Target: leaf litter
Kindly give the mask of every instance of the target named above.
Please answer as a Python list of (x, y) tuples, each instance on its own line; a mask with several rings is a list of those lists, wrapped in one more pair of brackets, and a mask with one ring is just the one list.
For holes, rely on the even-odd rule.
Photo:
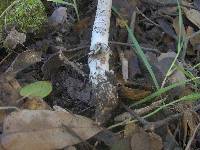
[[(181, 0), (177, 5), (177, 0), (140, 0), (113, 0), (113, 8), (111, 20), (110, 37), (109, 45), (112, 51), (110, 63), (110, 68), (114, 73), (109, 77), (117, 91), (119, 102), (118, 107), (106, 116), (104, 124), (97, 125), (95, 121), (95, 113), (100, 104), (95, 99), (89, 76), (88, 59), (92, 27), (95, 17), (97, 0), (90, 0), (86, 1), (72, 0), (77, 3), (78, 14), (73, 6), (41, 0), (45, 6), (48, 20), (39, 32), (31, 32), (23, 33), (16, 24), (4, 27), (3, 39), (0, 43), (0, 68), (1, 72), (0, 81), (0, 115), (1, 149), (15, 150), (38, 149), (75, 149), (80, 150), (88, 149), (139, 150), (148, 149), (152, 150), (184, 148), (198, 149), (200, 140), (198, 127), (199, 123), (199, 101), (198, 97), (199, 89), (199, 65), (200, 61), (199, 24), (200, 4), (198, 0)], [(173, 101), (187, 98), (187, 102), (180, 102), (173, 105)], [(138, 48), (141, 48), (143, 55), (138, 56)], [(156, 90), (155, 84), (157, 79), (158, 85)], [(32, 85), (38, 82), (42, 85)], [(156, 80), (152, 80), (153, 74)], [(44, 85), (48, 81), (48, 86)], [(30, 96), (30, 92), (35, 94)]]

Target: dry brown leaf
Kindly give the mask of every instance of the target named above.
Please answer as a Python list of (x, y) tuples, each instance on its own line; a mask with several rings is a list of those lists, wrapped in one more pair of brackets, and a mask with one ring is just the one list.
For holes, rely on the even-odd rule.
[(136, 133), (138, 129), (139, 131), (139, 126), (137, 124), (131, 123), (129, 125), (128, 123), (125, 127), (124, 133), (124, 137), (129, 137), (133, 135), (134, 133), (135, 131)]
[(13, 79), (6, 79), (11, 77), (3, 75), (2, 75), (0, 77), (0, 106), (15, 106), (17, 102), (17, 101), (20, 97), (19, 92), (17, 91), (20, 87), (19, 82), (18, 84), (17, 80)]
[(111, 150), (131, 150), (130, 143), (130, 137), (128, 138), (124, 138), (120, 140), (113, 144)]
[(177, 36), (173, 29), (172, 25), (167, 21), (163, 18), (159, 18), (158, 20), (157, 18), (157, 21), (159, 24), (162, 30), (171, 37), (175, 39), (177, 39)]
[(50, 109), (50, 106), (42, 99), (34, 97), (35, 98), (27, 98), (27, 101), (23, 104), (23, 108), (25, 109), (36, 110), (41, 110)]
[[(198, 35), (193, 36), (189, 39), (191, 44), (193, 47), (194, 48), (198, 46), (199, 44), (200, 46), (200, 34), (196, 34)], [(190, 36), (193, 34), (194, 34), (194, 28), (193, 28), (189, 26), (188, 25), (187, 31), (187, 35)]]
[(151, 91), (144, 90), (140, 89), (134, 89), (123, 86), (122, 85), (119, 91), (119, 96), (122, 98), (127, 98), (125, 99), (129, 98), (128, 99), (136, 101), (144, 98), (149, 95), (150, 95)]
[(11, 73), (15, 74), (32, 65), (36, 63), (41, 61), (42, 53), (41, 51), (27, 50), (19, 54), (18, 55), (7, 70), (6, 71), (7, 73)]
[(199, 28), (200, 28), (200, 18), (199, 20), (200, 16), (200, 12), (194, 9), (190, 9), (184, 8), (183, 10), (188, 20), (189, 20), (195, 25)]
[[(131, 145), (132, 150), (161, 150), (163, 147), (163, 145), (161, 137), (154, 133), (150, 133), (144, 132), (146, 131), (142, 128), (141, 128), (135, 124), (131, 124), (134, 126), (132, 127), (129, 126), (127, 129), (128, 131), (126, 132), (129, 132), (128, 135), (132, 132)], [(133, 130), (131, 131), (130, 130)]]
[(96, 125), (93, 121), (85, 117), (61, 111), (39, 110), (24, 110), (17, 112), (13, 113), (6, 118), (4, 122), (3, 128), (3, 132), (1, 140), (1, 143), (5, 149), (14, 150), (46, 150), (59, 149), (63, 148), (67, 146), (73, 145), (88, 139), (96, 134), (102, 130), (101, 128)]
[(184, 134), (183, 143), (186, 143), (186, 139), (189, 135), (190, 138), (193, 134), (195, 130), (195, 129), (200, 121), (200, 119), (197, 113), (192, 111), (186, 110), (188, 111), (184, 111), (183, 113), (182, 122), (182, 127), (184, 132), (183, 132)]
[(73, 29), (75, 30), (73, 31), (80, 32), (82, 30), (86, 29), (87, 28), (88, 28), (91, 18), (89, 17), (87, 17), (81, 20), (76, 24), (75, 25)]

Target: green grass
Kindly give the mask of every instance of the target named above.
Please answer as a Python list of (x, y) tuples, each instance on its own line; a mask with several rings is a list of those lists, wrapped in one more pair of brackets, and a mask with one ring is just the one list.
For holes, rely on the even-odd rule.
[(154, 73), (151, 66), (148, 61), (144, 53), (137, 40), (132, 31), (126, 23), (119, 13), (115, 7), (112, 7), (112, 9), (121, 19), (124, 23), (124, 25), (125, 25), (128, 32), (130, 38), (133, 44), (133, 46), (132, 46), (136, 53), (142, 61), (143, 63), (147, 69), (154, 83), (157, 90), (160, 88), (158, 82)]
[(165, 108), (170, 107), (168, 106), (172, 106), (180, 102), (185, 101), (195, 101), (200, 99), (200, 93), (192, 93), (192, 94), (182, 97), (179, 99), (171, 102), (167, 104), (165, 104), (156, 109), (152, 112), (144, 116), (144, 118), (146, 118), (154, 115)]
[(170, 90), (182, 85), (185, 85), (186, 83), (200, 79), (200, 77), (195, 77), (197, 78), (190, 79), (183, 81), (172, 84), (166, 87), (161, 88), (155, 92), (141, 100), (131, 105), (130, 107), (132, 107), (142, 104), (146, 102), (152, 102), (154, 98), (155, 99), (157, 97), (158, 97), (163, 94), (169, 91)]
[(181, 53), (181, 51), (183, 47), (185, 44), (185, 37), (182, 37), (183, 21), (181, 9), (180, 5), (178, 0), (177, 1), (178, 6), (179, 22), (179, 32), (178, 37), (177, 52), (177, 56), (176, 54), (175, 58), (172, 63), (166, 74), (164, 79), (162, 83), (162, 86), (160, 87), (164, 87), (165, 84), (167, 79), (171, 74), (171, 72), (177, 60)]
[[(193, 93), (191, 94), (190, 94), (186, 96), (184, 96), (178, 99), (167, 104), (162, 105), (153, 111), (146, 115), (141, 118), (148, 118), (156, 114), (162, 110), (170, 106), (172, 106), (180, 102), (187, 101), (195, 101), (200, 99), (200, 93)], [(124, 121), (113, 125), (107, 128), (110, 129), (111, 129), (121, 126), (128, 124), (137, 122), (139, 120), (131, 120), (131, 118), (129, 119)]]
[[(147, 60), (137, 40), (128, 26), (124, 20), (124, 23), (131, 39), (134, 45), (133, 47), (135, 48), (138, 55), (142, 60), (149, 72), (154, 83), (157, 88), (157, 91), (148, 96), (141, 100), (131, 105), (130, 107), (133, 107), (147, 102), (151, 102), (155, 100), (155, 98), (156, 98), (169, 91), (170, 90), (186, 84), (192, 81), (196, 88), (200, 83), (199, 78), (200, 80), (200, 77), (195, 77), (189, 70), (185, 70), (182, 66), (177, 65), (176, 63), (182, 51), (183, 50), (181, 49), (186, 50), (187, 46), (187, 38), (182, 36), (183, 21), (182, 17), (181, 8), (178, 0), (177, 1), (178, 5), (179, 19), (179, 31), (177, 45), (177, 54), (174, 59), (171, 65), (166, 74), (161, 87), (158, 86), (155, 76), (152, 70), (150, 65)], [(194, 92), (190, 94), (182, 97), (169, 103), (165, 104), (162, 103), (161, 106), (156, 109), (143, 117), (143, 118), (147, 118), (157, 113), (166, 108), (174, 105), (180, 102), (187, 101), (195, 101), (200, 99), (200, 93), (198, 92)], [(175, 70), (181, 71), (188, 79), (184, 81), (177, 82), (165, 87), (164, 86), (167, 79)], [(135, 122), (138, 120), (127, 120), (111, 126), (110, 128), (112, 128), (130, 123)], [(113, 6), (112, 10), (123, 20), (123, 19), (115, 8)], [(200, 67), (200, 63), (196, 65), (192, 68), (198, 68)]]
[[(175, 65), (176, 69), (183, 73), (184, 75), (190, 79), (192, 79), (196, 78), (194, 74), (193, 76), (193, 73), (191, 71), (187, 70), (186, 70), (181, 66), (179, 65)], [(195, 88), (197, 92), (198, 89), (198, 85), (200, 85), (200, 81), (198, 80), (193, 80), (194, 85), (193, 85)]]
[(199, 70), (200, 66), (200, 63), (197, 64), (193, 66), (195, 67), (193, 67), (194, 69), (198, 68)]

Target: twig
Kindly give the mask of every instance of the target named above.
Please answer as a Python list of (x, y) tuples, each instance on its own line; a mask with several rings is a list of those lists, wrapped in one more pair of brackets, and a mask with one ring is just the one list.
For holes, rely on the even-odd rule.
[(136, 8), (139, 13), (140, 14), (147, 20), (154, 25), (158, 27), (159, 27), (161, 26), (150, 19), (143, 13), (137, 8), (139, 7), (136, 7)]
[(153, 131), (158, 128), (164, 125), (168, 124), (168, 123), (178, 119), (184, 114), (180, 113), (177, 113), (179, 114), (175, 114), (168, 117), (162, 120), (161, 120), (154, 122), (149, 122), (145, 127), (144, 125), (145, 130), (149, 131)]
[[(154, 102), (150, 105), (143, 108), (137, 109), (135, 109), (135, 113), (137, 113), (139, 115), (143, 115), (148, 113), (160, 105), (163, 101), (164, 100), (161, 100)], [(131, 114), (127, 112), (124, 113), (120, 115), (115, 118), (116, 119), (114, 120), (119, 122), (120, 120), (120, 122), (126, 120), (127, 118), (131, 118)]]
[[(130, 123), (137, 122), (137, 120), (132, 120), (128, 119), (124, 121), (113, 125), (108, 128), (108, 129), (112, 129), (118, 127), (118, 126), (122, 126)], [(176, 116), (178, 119), (178, 115), (180, 117), (184, 114), (182, 113), (177, 113), (177, 114), (167, 117), (170, 118), (170, 117), (176, 119)], [(188, 110), (196, 111), (200, 110), (200, 104), (198, 105), (193, 108), (192, 108)], [(167, 118), (164, 120), (168, 121), (172, 121), (172, 119), (167, 119)], [(161, 121), (164, 122), (161, 124), (165, 123), (164, 124), (168, 122), (163, 123), (165, 122)]]
[(128, 60), (125, 56), (123, 51), (118, 47), (120, 46), (116, 46), (116, 48), (118, 52), (120, 59), (122, 67), (121, 68), (123, 78), (126, 83), (129, 77), (128, 74)]
[[(126, 43), (114, 41), (111, 41), (108, 43), (113, 44), (125, 46), (131, 47), (135, 45), (134, 44)], [(143, 47), (141, 46), (142, 49), (146, 51), (147, 51), (156, 52), (154, 53), (160, 54), (159, 50), (158, 49)]]
[(138, 109), (134, 110), (139, 114), (141, 115), (149, 113), (151, 111), (160, 105), (164, 100), (163, 99), (155, 102), (154, 102), (150, 105), (143, 108)]
[(141, 117), (131, 109), (122, 102), (120, 102), (120, 105), (126, 109), (126, 111), (128, 111), (131, 115), (134, 120), (135, 118), (144, 126), (148, 125), (149, 123), (149, 122), (145, 120), (145, 119)]
[(11, 52), (3, 58), (0, 62), (0, 65), (2, 65), (2, 63), (13, 53)]
[[(155, 6), (166, 7), (170, 7), (177, 6), (177, 0), (141, 0), (145, 3), (147, 3)], [(180, 1), (180, 6), (192, 9), (199, 10), (199, 9), (195, 7), (190, 5), (184, 4)]]
[(89, 44), (87, 45), (85, 45), (74, 48), (68, 49), (64, 48), (60, 47), (62, 48), (58, 47), (55, 47), (55, 48), (65, 52), (74, 52), (82, 50), (86, 50), (85, 49), (90, 47)]
[(20, 109), (14, 106), (7, 106), (5, 107), (0, 107), (0, 110), (3, 110), (14, 109), (18, 111), (20, 111)]
[(64, 61), (64, 63), (70, 65), (76, 72), (77, 70), (77, 74), (78, 72), (81, 76), (82, 74), (82, 77), (86, 77), (88, 75), (82, 71), (75, 63), (71, 61), (66, 57), (64, 55), (60, 50), (59, 55), (60, 59)]
[(196, 134), (200, 127), (200, 122), (195, 129), (192, 135), (192, 136), (188, 142), (186, 147), (185, 150), (190, 150), (190, 145), (191, 147), (192, 142), (194, 139)]

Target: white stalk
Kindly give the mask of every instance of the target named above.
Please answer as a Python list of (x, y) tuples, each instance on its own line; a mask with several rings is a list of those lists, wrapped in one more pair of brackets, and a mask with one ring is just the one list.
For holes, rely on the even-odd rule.
[(112, 4), (112, 0), (98, 0), (98, 4), (96, 14), (95, 21), (93, 27), (92, 36), (91, 41), (89, 62), (90, 72), (90, 78), (92, 82), (92, 84), (98, 84), (99, 80), (104, 79), (102, 80), (107, 80), (105, 73), (107, 71), (109, 71), (109, 60), (110, 50), (108, 46), (109, 31), (110, 23), (111, 10)]
[(95, 111), (96, 121), (99, 123), (103, 123), (110, 118), (111, 114), (111, 112), (117, 105), (117, 92), (116, 88), (111, 82), (110, 76), (107, 75), (111, 73), (109, 69), (109, 65), (110, 49), (108, 45), (109, 32), (110, 24), (111, 10), (112, 4), (112, 0), (98, 0), (98, 4), (97, 8), (96, 15), (93, 27), (91, 42), (90, 51), (88, 61), (89, 66), (90, 70), (90, 80), (94, 89), (95, 102), (96, 106), (96, 113)]

